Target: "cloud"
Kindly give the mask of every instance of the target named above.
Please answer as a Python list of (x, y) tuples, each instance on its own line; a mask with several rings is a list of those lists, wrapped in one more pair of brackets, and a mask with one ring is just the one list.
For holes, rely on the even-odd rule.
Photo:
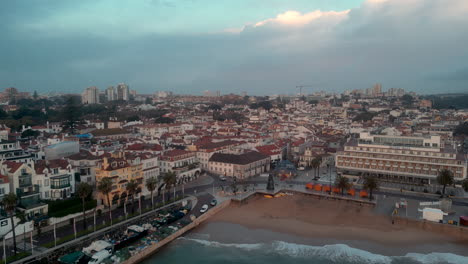
[[(39, 6), (23, 11), (36, 10), (21, 17), (9, 15), (7, 21), (14, 22), (0, 24), (2, 39), (0, 43), (0, 87), (15, 86), (22, 90), (57, 91), (80, 92), (84, 87), (94, 85), (102, 88), (124, 81), (141, 93), (151, 93), (158, 90), (171, 90), (182, 93), (196, 93), (206, 90), (219, 90), (223, 92), (235, 92), (246, 91), (250, 94), (296, 93), (295, 86), (303, 84), (317, 85), (304, 92), (320, 90), (341, 91), (348, 89), (366, 88), (377, 82), (382, 83), (384, 88), (399, 87), (424, 93), (465, 91), (467, 82), (464, 77), (468, 68), (468, 51), (465, 46), (468, 41), (468, 0), (452, 0), (448, 5), (446, 0), (409, 0), (367, 1), (355, 8), (335, 11), (313, 10), (302, 12), (285, 9), (272, 15), (238, 24), (222, 23), (216, 16), (226, 17), (230, 10), (212, 9), (193, 10), (189, 8), (180, 16), (178, 6), (191, 7), (198, 1), (145, 1), (140, 4), (125, 4), (110, 6), (108, 0), (84, 1), (63, 3), (59, 10), (49, 10)], [(186, 30), (191, 23), (205, 24), (204, 30)], [(3, 12), (8, 13), (21, 9), (9, 7)], [(204, 20), (200, 14), (208, 14), (211, 20)], [(166, 24), (161, 20), (179, 18)], [(158, 19), (152, 19), (151, 12), (155, 12)], [(36, 14), (38, 9), (47, 15)], [(140, 12), (141, 17), (134, 16)]]
[(303, 26), (321, 18), (330, 17), (340, 17), (340, 19), (344, 19), (350, 10), (340, 11), (341, 12), (332, 11), (324, 12), (317, 10), (309, 13), (303, 14), (296, 11), (288, 11), (284, 13), (280, 14), (275, 18), (265, 20), (255, 23), (255, 27), (263, 26), (269, 24), (278, 24), (290, 26)]

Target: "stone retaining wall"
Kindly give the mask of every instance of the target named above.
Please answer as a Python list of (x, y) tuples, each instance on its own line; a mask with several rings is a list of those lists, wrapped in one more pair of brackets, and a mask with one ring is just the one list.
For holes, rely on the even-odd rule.
[(160, 241), (150, 246), (122, 263), (123, 264), (139, 263), (145, 259), (148, 258), (160, 249), (180, 236), (201, 224), (201, 223), (217, 213), (230, 205), (231, 200), (226, 200), (217, 206), (209, 210), (205, 213), (186, 226), (180, 229), (171, 235)]
[(461, 240), (468, 241), (468, 227), (446, 224), (438, 223), (425, 220), (410, 219), (397, 216), (392, 216), (395, 224), (411, 228), (415, 228), (431, 232), (435, 232), (456, 238)]

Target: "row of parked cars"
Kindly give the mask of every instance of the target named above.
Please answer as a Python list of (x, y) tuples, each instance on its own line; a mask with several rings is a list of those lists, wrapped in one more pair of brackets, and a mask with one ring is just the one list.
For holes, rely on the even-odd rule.
[[(202, 212), (202, 214), (206, 212), (207, 210), (208, 212), (209, 206), (206, 204), (205, 204), (201, 207), (200, 212), (201, 214)], [(215, 206), (217, 205), (217, 201), (218, 200), (214, 199), (210, 202), (210, 205), (214, 207)]]

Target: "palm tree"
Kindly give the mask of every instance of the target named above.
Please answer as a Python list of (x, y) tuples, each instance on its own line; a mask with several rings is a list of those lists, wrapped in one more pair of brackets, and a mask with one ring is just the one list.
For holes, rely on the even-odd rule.
[(85, 205), (85, 199), (90, 195), (92, 191), (92, 187), (87, 183), (85, 182), (81, 182), (77, 187), (76, 192), (81, 199), (82, 203), (83, 219), (83, 229), (86, 230), (87, 224), (86, 224)]
[(113, 184), (111, 179), (106, 177), (107, 178), (102, 178), (100, 182), (98, 184), (98, 191), (102, 193), (102, 194), (106, 196), (109, 209), (109, 215), (110, 221), (112, 224), (112, 219), (111, 206), (110, 199), (109, 195), (112, 190), (112, 186)]
[(168, 199), (169, 201), (169, 195), (170, 197), (169, 190), (172, 185), (175, 189), (176, 179), (176, 174), (173, 172), (168, 172), (164, 175), (163, 180), (167, 188)]
[(132, 214), (134, 214), (134, 198), (136, 191), (138, 187), (138, 183), (133, 179), (127, 183), (126, 189), (128, 193), (129, 196), (131, 196), (132, 204)]
[(374, 177), (372, 177), (369, 175), (364, 178), (364, 182), (363, 185), (364, 189), (369, 191), (369, 200), (372, 200), (372, 195), (373, 191), (378, 189), (379, 188), (379, 184), (378, 180)]
[(10, 193), (6, 195), (5, 195), (2, 202), (3, 202), (4, 210), (10, 214), (10, 217), (12, 226), (13, 238), (14, 246), (14, 250), (15, 256), (17, 252), (16, 237), (14, 219), (14, 215), (15, 213), (18, 200), (16, 195), (14, 193)]
[(151, 204), (153, 210), (154, 208), (154, 204), (153, 193), (157, 186), (157, 181), (156, 177), (151, 177), (146, 180), (146, 186), (149, 191), (150, 191), (151, 195)]
[(317, 176), (321, 176), (319, 175), (320, 171), (321, 157), (316, 157), (311, 161), (311, 165), (314, 169), (315, 171), (315, 175)]
[(350, 189), (351, 185), (348, 178), (343, 176), (338, 176), (335, 180), (335, 185), (341, 190), (341, 194), (344, 195), (344, 191)]
[(445, 193), (445, 190), (447, 185), (452, 185), (454, 182), (454, 177), (452, 171), (451, 171), (447, 169), (443, 169), (439, 171), (437, 178), (436, 178), (438, 183), (443, 186), (442, 196), (443, 195), (444, 197)]

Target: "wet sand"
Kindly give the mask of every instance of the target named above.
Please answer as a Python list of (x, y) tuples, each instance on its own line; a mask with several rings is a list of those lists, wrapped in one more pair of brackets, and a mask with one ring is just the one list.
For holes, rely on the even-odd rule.
[(310, 196), (294, 195), (271, 199), (258, 197), (241, 206), (232, 206), (218, 213), (197, 229), (194, 235), (208, 235), (211, 240), (227, 243), (250, 243), (267, 242), (275, 240), (312, 245), (343, 244), (381, 254), (388, 255), (402, 255), (410, 253), (448, 252), (468, 256), (468, 241), (461, 241), (440, 233), (394, 225), (389, 215), (376, 214), (373, 207), (345, 201), (320, 199)]

